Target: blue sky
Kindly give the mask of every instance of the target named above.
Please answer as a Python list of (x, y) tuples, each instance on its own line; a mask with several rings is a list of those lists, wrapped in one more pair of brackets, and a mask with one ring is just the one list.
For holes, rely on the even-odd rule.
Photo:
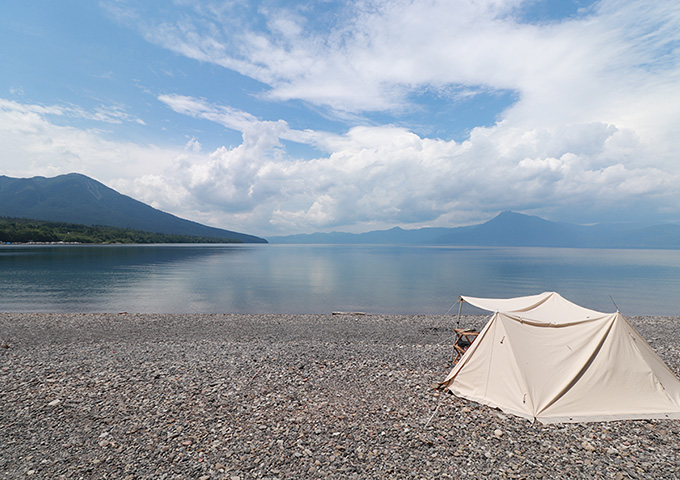
[(485, 221), (506, 209), (574, 223), (680, 221), (680, 11), (675, 0), (660, 1), (385, 0), (295, 2), (287, 1), (72, 1), (4, 2), (0, 9), (0, 111), (1, 173), (12, 177), (49, 176), (72, 172), (84, 173), (124, 193), (173, 214), (211, 225), (265, 236), (334, 230), (358, 232), (391, 227), (456, 226)]

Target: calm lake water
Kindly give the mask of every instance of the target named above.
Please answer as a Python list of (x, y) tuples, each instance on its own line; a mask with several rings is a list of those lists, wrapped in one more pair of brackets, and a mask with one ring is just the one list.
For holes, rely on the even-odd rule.
[[(0, 246), (0, 311), (11, 312), (250, 313), (328, 313), (334, 311), (355, 311), (390, 314), (457, 314), (455, 302), (459, 294), (484, 297), (508, 297), (556, 291), (576, 303), (601, 311), (615, 311), (610, 295), (624, 315), (680, 315), (680, 251), (535, 248), (476, 248), (368, 245), (151, 245), (143, 246)], [(480, 313), (466, 304), (463, 313)]]

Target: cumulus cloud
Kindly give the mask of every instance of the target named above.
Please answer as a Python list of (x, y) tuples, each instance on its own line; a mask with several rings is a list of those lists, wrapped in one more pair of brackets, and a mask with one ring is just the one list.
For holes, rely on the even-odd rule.
[[(521, 10), (530, 2), (515, 0), (387, 0), (350, 2), (327, 17), (319, 3), (294, 5), (268, 1), (266, 7), (251, 2), (182, 4), (192, 15), (171, 14), (161, 19), (136, 13), (119, 2), (109, 7), (121, 21), (134, 25), (147, 40), (186, 57), (224, 67), (263, 83), (258, 96), (272, 102), (298, 100), (347, 125), (344, 131), (328, 132), (313, 128), (293, 129), (285, 118), (263, 119), (241, 109), (182, 92), (156, 95), (159, 102), (188, 118), (205, 119), (242, 134), (241, 145), (204, 150), (199, 134), (192, 132), (186, 145), (165, 149), (106, 140), (101, 132), (55, 125), (51, 118), (79, 117), (107, 123), (142, 121), (115, 106), (87, 112), (72, 106), (39, 106), (7, 101), (0, 103), (0, 138), (22, 137), (9, 148), (16, 158), (27, 152), (34, 163), (27, 171), (50, 172), (51, 158), (62, 158), (61, 167), (110, 179), (121, 191), (177, 214), (215, 225), (264, 235), (335, 229), (361, 230), (393, 226), (458, 225), (487, 219), (499, 211), (511, 209), (576, 222), (640, 218), (662, 212), (668, 219), (680, 216), (680, 166), (676, 160), (680, 144), (675, 125), (680, 124), (680, 14), (673, 0), (603, 0), (568, 20), (532, 24), (522, 20)], [(398, 123), (399, 113), (420, 107), (414, 104), (422, 91), (446, 97), (501, 91), (515, 91), (517, 101), (500, 115), (495, 125), (473, 128), (463, 142), (428, 137)], [(313, 159), (292, 155), (288, 141), (315, 147)], [(376, 111), (391, 119), (383, 125), (365, 120)]]
[[(583, 222), (605, 211), (627, 213), (643, 204), (656, 209), (678, 199), (679, 170), (659, 168), (644, 161), (650, 151), (633, 132), (600, 123), (528, 130), (502, 125), (475, 129), (465, 142), (423, 138), (402, 127), (354, 127), (342, 135), (331, 135), (332, 152), (309, 160), (291, 157), (280, 139), (290, 133), (277, 122), (262, 122), (250, 116), (243, 125), (243, 143), (233, 148), (222, 147), (210, 152), (201, 151), (195, 138), (174, 150), (106, 141), (98, 132), (58, 126), (48, 120), (59, 108), (4, 102), (0, 104), (0, 135), (22, 137), (23, 144), (2, 141), (15, 147), (14, 156), (30, 157), (34, 161), (20, 172), (46, 175), (78, 170), (104, 180), (118, 190), (167, 211), (210, 224), (262, 234), (284, 233), (342, 228), (356, 229), (377, 228), (398, 224), (403, 226), (454, 225), (488, 218), (489, 212), (510, 209), (564, 218), (577, 209)], [(203, 102), (201, 112), (224, 112), (220, 107)], [(314, 138), (325, 138), (325, 132), (315, 132)], [(8, 163), (4, 172), (13, 173)]]
[(680, 178), (677, 170), (663, 170), (636, 160), (649, 153), (632, 132), (601, 123), (582, 124), (565, 127), (529, 130), (502, 126), (475, 129), (468, 140), (461, 143), (420, 137), (404, 128), (392, 127), (354, 127), (341, 136), (336, 136), (332, 154), (309, 160), (290, 158), (280, 141), (282, 131), (276, 123), (255, 121), (244, 131), (242, 144), (230, 149), (221, 147), (197, 163), (177, 163), (168, 178), (182, 179), (182, 188), (204, 210), (240, 215), (240, 221), (267, 222), (246, 226), (277, 232), (326, 230), (346, 226), (379, 227), (396, 224), (411, 226), (462, 224), (472, 212), (511, 209), (566, 218), (576, 209), (590, 220), (606, 211), (627, 214), (640, 203), (654, 203), (655, 196), (675, 191)]

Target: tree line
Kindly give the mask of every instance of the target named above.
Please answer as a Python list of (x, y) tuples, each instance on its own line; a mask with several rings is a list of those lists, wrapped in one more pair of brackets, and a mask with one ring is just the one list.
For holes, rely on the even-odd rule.
[(142, 244), (165, 243), (243, 243), (238, 240), (210, 237), (200, 237), (184, 235), (166, 234), (106, 226), (95, 226), (54, 222), (18, 218), (0, 217), (0, 243), (57, 243), (108, 244)]

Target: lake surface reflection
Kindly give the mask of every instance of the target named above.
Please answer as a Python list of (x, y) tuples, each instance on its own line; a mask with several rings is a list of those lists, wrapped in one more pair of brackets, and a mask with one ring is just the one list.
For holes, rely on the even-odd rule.
[[(339, 310), (391, 314), (433, 314), (458, 313), (454, 304), (459, 294), (487, 297), (507, 297), (557, 291), (572, 301), (597, 310), (615, 311), (610, 295), (625, 315), (680, 315), (680, 252), (663, 250), (625, 250), (538, 248), (485, 248), (361, 245), (137, 245), (130, 246), (0, 246), (0, 311), (45, 312), (228, 313), (326, 313)], [(467, 305), (466, 313), (477, 313)]]

